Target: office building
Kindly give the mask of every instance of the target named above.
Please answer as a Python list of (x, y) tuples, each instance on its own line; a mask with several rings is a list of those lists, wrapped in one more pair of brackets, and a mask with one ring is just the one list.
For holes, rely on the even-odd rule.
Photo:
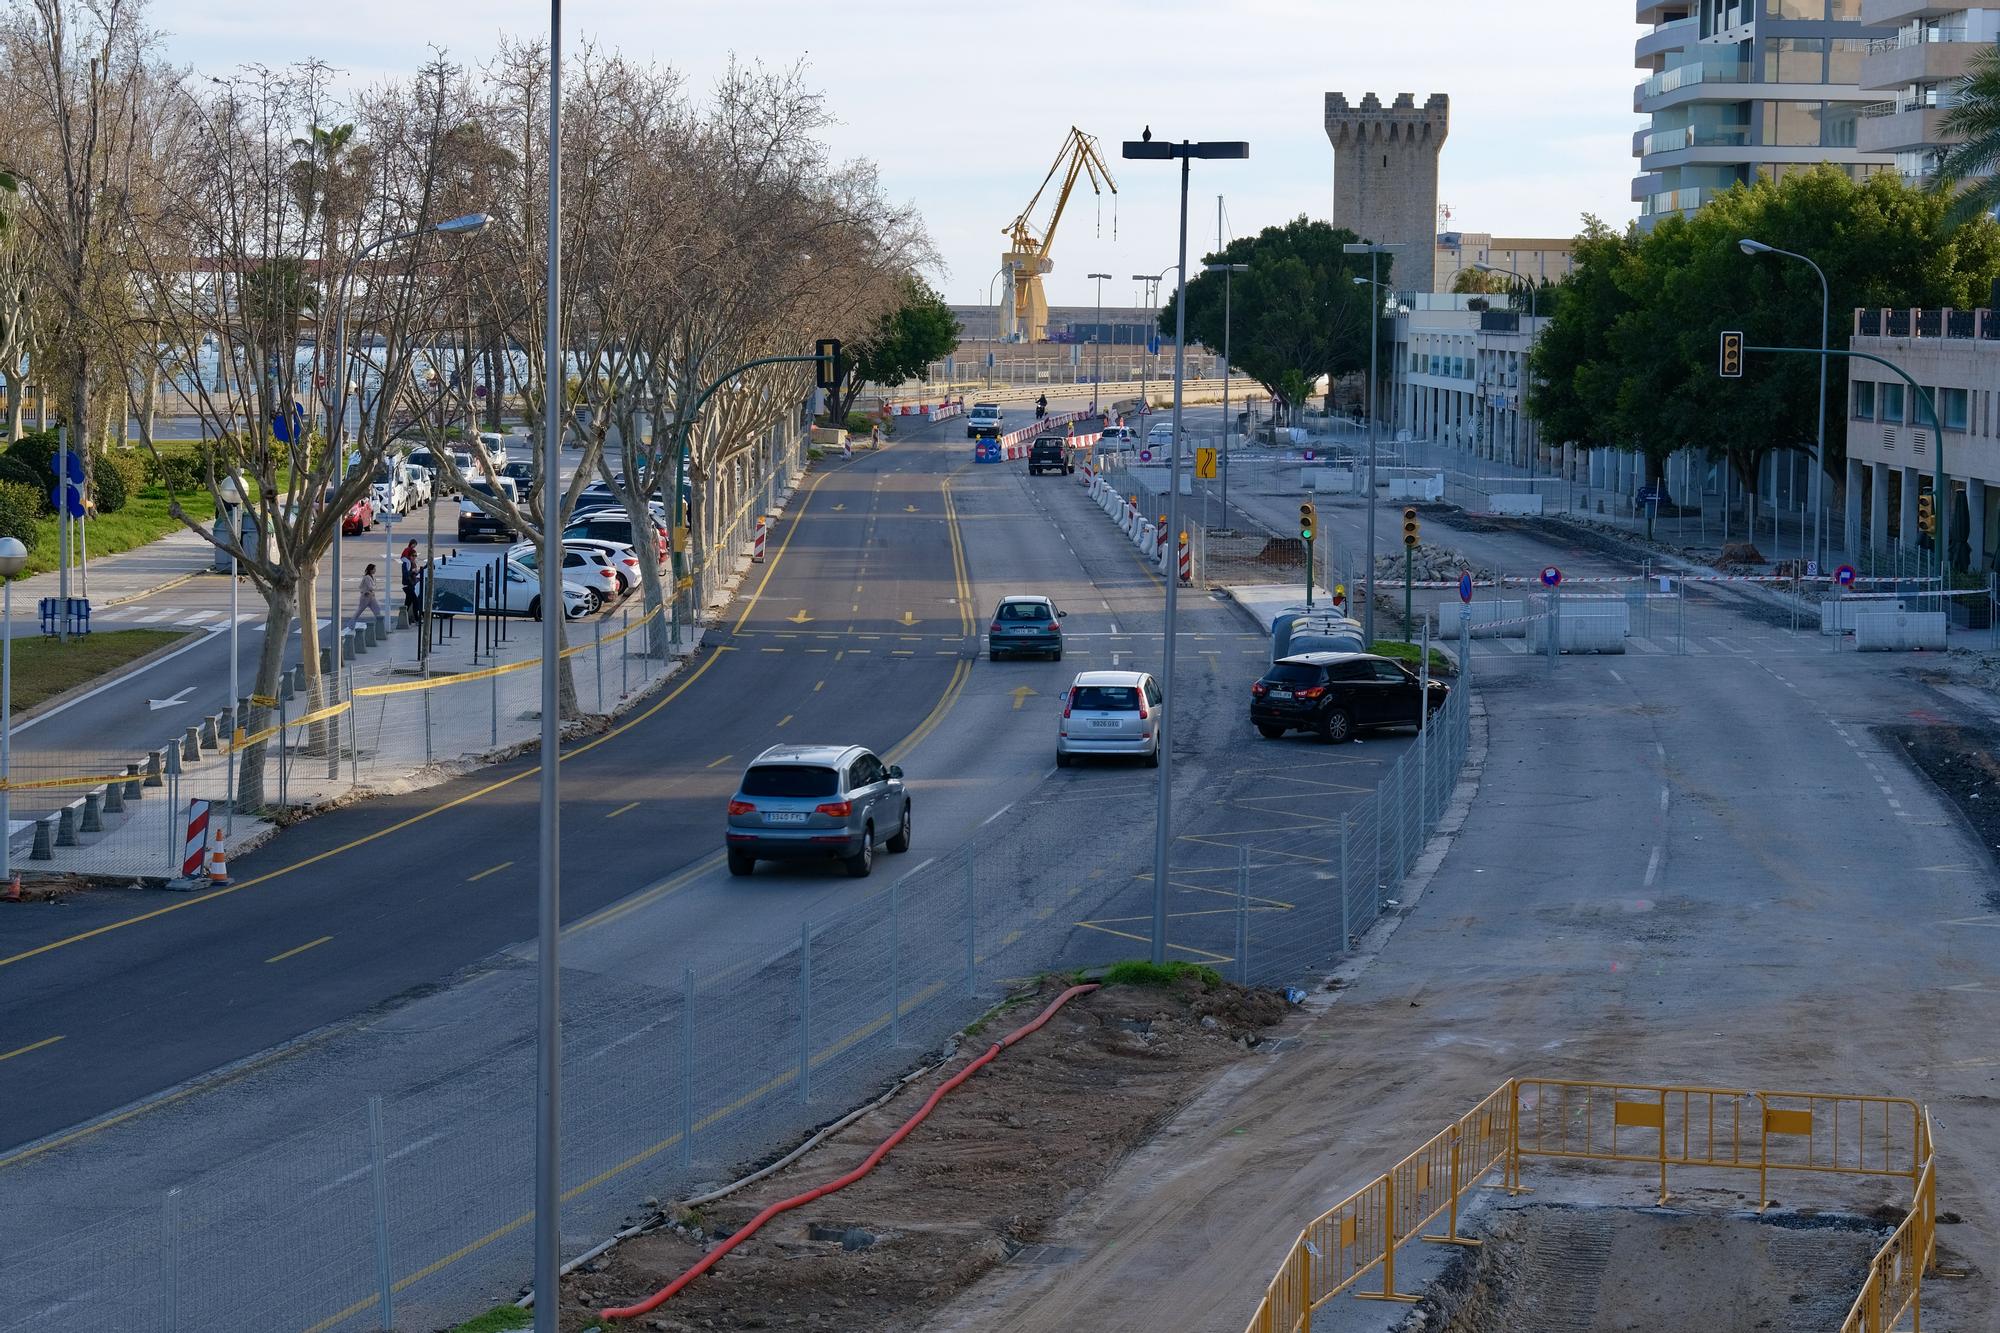
[(1944, 153), (1958, 141), (1945, 133), (1942, 122), (1957, 100), (1957, 88), (1978, 53), (1992, 50), (2000, 35), (2000, 8), (1951, 9), (1919, 0), (1863, 0), (1863, 18), (1869, 23), (1894, 29), (1873, 39), (1860, 64), (1859, 86), (1880, 100), (1862, 107), (1857, 145), (1864, 153), (1893, 155), (1895, 170), (1914, 185), (1933, 179)]

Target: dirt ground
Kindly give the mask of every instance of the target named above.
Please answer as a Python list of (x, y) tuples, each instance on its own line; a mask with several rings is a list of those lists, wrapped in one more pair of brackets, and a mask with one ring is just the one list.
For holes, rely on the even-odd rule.
[[(1266, 1057), (1256, 1051), (1288, 1009), (1278, 994), (1184, 979), (1171, 988), (1118, 986), (1069, 1001), (1045, 1028), (1009, 1049), (958, 1089), (869, 1176), (836, 1194), (782, 1215), (659, 1310), (617, 1327), (659, 1331), (726, 1329), (889, 1330), (908, 1327), (997, 1264), (1041, 1262), (1037, 1242), (1056, 1219), (1227, 1065)], [(795, 1165), (668, 1228), (630, 1240), (565, 1281), (561, 1325), (565, 1332), (601, 1327), (596, 1311), (644, 1297), (669, 1282), (768, 1204), (811, 1188), (850, 1170), (922, 1104), (929, 1092), (1004, 1035), (1030, 1020), (1064, 988), (1053, 980), (991, 1021), (946, 1064), (824, 1143)]]
[(1400, 1327), (1408, 1333), (1499, 1333), (1530, 1329), (1543, 1333), (1678, 1333), (1693, 1329), (1768, 1330), (1837, 1329), (1889, 1228), (1871, 1220), (1832, 1215), (1813, 1217), (1691, 1213), (1655, 1209), (1535, 1206), (1505, 1209), (1492, 1218), (1481, 1249), (1465, 1251)]

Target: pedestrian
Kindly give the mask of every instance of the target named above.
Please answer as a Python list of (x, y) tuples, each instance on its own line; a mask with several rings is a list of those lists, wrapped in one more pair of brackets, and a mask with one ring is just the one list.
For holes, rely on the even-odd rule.
[(365, 568), (359, 586), (359, 595), (350, 629), (359, 626), (365, 614), (378, 618), (383, 615), (377, 592), (376, 565), (370, 562)]
[(417, 545), (413, 538), (406, 546), (400, 556), (400, 578), (404, 599), (406, 618), (414, 624), (419, 615), (417, 573)]

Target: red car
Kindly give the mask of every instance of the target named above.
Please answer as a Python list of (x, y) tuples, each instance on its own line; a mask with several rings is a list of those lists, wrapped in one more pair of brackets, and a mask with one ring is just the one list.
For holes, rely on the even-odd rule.
[(375, 522), (375, 512), (369, 499), (362, 497), (347, 512), (342, 522), (342, 534), (348, 536), (358, 535), (370, 529)]

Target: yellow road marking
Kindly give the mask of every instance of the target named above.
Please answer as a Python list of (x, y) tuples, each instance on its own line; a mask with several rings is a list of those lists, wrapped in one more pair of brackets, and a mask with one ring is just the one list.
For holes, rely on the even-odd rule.
[(794, 714), (787, 714), (774, 725), (777, 727), (782, 727), (788, 724), (793, 718)]
[(65, 1039), (63, 1035), (56, 1035), (15, 1049), (0, 1055), (0, 1063), (12, 1059), (55, 1044)]
[(1025, 685), (1019, 685), (1010, 692), (1013, 699), (1013, 711), (1020, 711), (1026, 698), (1036, 695), (1036, 691)]
[(729, 754), (725, 754), (716, 760), (705, 766), (708, 769), (712, 769), (721, 765), (729, 761), (733, 756)]
[[(1234, 961), (1232, 958), (1187, 946), (1173, 943), (1169, 941), (1166, 948), (1192, 955), (1205, 961), (1213, 963), (1226, 963)], [(1077, 922), (1078, 927), (1091, 929), (1126, 939), (1151, 945), (1151, 937), (1118, 930), (1088, 922)]]
[[(539, 764), (375, 831), (274, 870), (117, 921), (111, 922), (0, 959), (0, 967), (8, 966), (124, 928), (242, 892), (381, 839), (540, 773)], [(565, 762), (598, 746), (650, 719), (680, 696), (731, 649), (723, 645), (661, 700), (612, 730), (559, 756)]]
[(469, 877), (466, 882), (470, 883), (476, 882), (501, 871), (513, 865), (514, 861), (508, 860), (488, 868)]
[(769, 582), (788, 550), (792, 540), (801, 526), (807, 509), (814, 494), (829, 473), (824, 472), (817, 476), (801, 497), (797, 509), (788, 526), (786, 536), (773, 556), (755, 590), (746, 604), (732, 632), (740, 632), (755, 608)]
[(307, 943), (266, 959), (266, 964), (274, 964), (288, 959), (327, 942), (332, 939), (333, 935), (326, 935)]
[(610, 812), (604, 818), (615, 818), (637, 807), (641, 803), (637, 801), (633, 801)]
[(823, 689), (825, 682), (824, 680), (819, 680), (814, 687), (814, 692), (819, 692)]

